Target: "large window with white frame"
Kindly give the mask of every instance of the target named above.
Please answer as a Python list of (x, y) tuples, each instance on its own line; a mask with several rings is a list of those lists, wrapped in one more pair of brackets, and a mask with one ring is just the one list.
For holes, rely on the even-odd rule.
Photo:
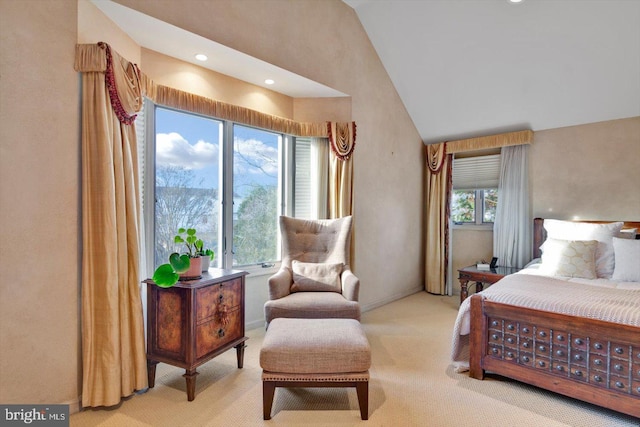
[(183, 250), (172, 242), (179, 227), (194, 227), (207, 246), (215, 251), (214, 267), (231, 268), (242, 266), (268, 267), (279, 260), (280, 252), (278, 229), (278, 217), (283, 214), (293, 215), (293, 208), (290, 202), (295, 191), (293, 141), (291, 136), (187, 112), (157, 106), (148, 109), (155, 114), (145, 122), (152, 137), (147, 137), (147, 159), (145, 172), (153, 175), (154, 180), (148, 179), (146, 191), (145, 210), (153, 210), (144, 217), (148, 223), (146, 241), (155, 266), (165, 262), (171, 252)]

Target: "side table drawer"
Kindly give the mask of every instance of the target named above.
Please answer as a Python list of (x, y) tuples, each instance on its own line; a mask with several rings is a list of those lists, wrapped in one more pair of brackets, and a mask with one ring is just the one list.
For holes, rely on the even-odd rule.
[(198, 323), (215, 315), (219, 304), (223, 304), (230, 308), (238, 307), (241, 303), (242, 285), (242, 279), (239, 278), (197, 290), (196, 297), (196, 318)]
[(217, 350), (222, 346), (234, 340), (242, 337), (242, 329), (240, 311), (240, 307), (237, 307), (228, 313), (229, 322), (225, 325), (221, 322), (220, 316), (216, 316), (210, 321), (196, 326), (196, 356), (198, 359), (213, 351)]

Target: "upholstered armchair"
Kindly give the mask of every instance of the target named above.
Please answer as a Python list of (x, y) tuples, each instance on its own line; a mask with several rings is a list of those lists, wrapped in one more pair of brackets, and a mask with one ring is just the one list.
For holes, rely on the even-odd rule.
[(359, 289), (359, 279), (351, 272), (349, 264), (349, 250), (352, 222), (351, 216), (330, 220), (306, 220), (280, 216), (280, 228), (282, 240), (282, 263), (279, 271), (269, 279), (269, 298), (264, 307), (267, 326), (272, 319), (281, 317), (290, 318), (349, 318), (360, 320)]

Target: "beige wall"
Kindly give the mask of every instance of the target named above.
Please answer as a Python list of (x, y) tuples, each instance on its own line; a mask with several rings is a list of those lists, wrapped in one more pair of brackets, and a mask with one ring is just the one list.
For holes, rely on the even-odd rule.
[(16, 403), (77, 403), (79, 394), (79, 204), (79, 79), (73, 68), (76, 38), (77, 0), (40, 1), (36, 0), (0, 0), (0, 242), (0, 400), (3, 404)]
[[(640, 132), (640, 117), (602, 122), (535, 132), (530, 151), (530, 184), (533, 217), (564, 219), (626, 220), (635, 221), (640, 220)], [(455, 293), (460, 293), (457, 270), (480, 259), (490, 259), (492, 252), (492, 232), (453, 229), (453, 288)]]
[[(108, 41), (118, 53), (143, 66), (157, 60), (170, 67), (176, 65), (142, 49), (84, 0), (24, 1), (0, 0), (1, 31), (0, 70), (2, 145), (0, 191), (1, 233), (3, 243), (0, 325), (0, 402), (5, 403), (70, 403), (77, 410), (81, 373), (79, 329), (79, 243), (80, 239), (79, 174), (79, 79), (73, 68), (75, 42)], [(307, 121), (334, 109), (335, 119), (353, 119), (359, 124), (355, 166), (355, 206), (356, 270), (362, 281), (361, 302), (370, 308), (423, 288), (421, 252), (422, 219), (422, 143), (353, 10), (340, 1), (242, 1), (134, 1), (121, 3), (137, 6), (139, 10), (347, 93), (351, 99), (290, 101), (269, 97), (270, 104), (260, 104), (260, 110)], [(259, 312), (266, 295), (266, 280), (251, 280), (247, 292), (257, 297), (247, 303), (247, 311)], [(33, 252), (42, 256), (35, 268), (11, 268)], [(174, 77), (152, 73), (152, 77), (161, 81)], [(381, 262), (391, 257), (396, 261), (380, 268)], [(255, 106), (255, 100), (245, 97), (248, 103)]]
[(582, 125), (535, 132), (533, 145), (531, 149), (530, 178), (534, 216), (550, 218), (567, 219), (640, 220), (640, 134), (640, 117)]
[[(273, 0), (266, 2), (260, 0), (203, 2), (197, 0), (148, 2), (143, 0), (118, 0), (119, 3), (336, 89), (351, 96), (351, 116), (358, 126), (356, 153), (354, 159), (354, 202), (355, 270), (362, 282), (361, 301), (367, 309), (423, 288), (422, 255), (422, 144), (419, 136), (354, 11), (340, 0), (304, 1)], [(312, 115), (305, 101), (294, 102), (296, 119), (301, 120)], [(380, 262), (391, 257), (394, 262), (379, 268)], [(248, 293), (262, 293), (263, 289), (248, 289)], [(345, 108), (341, 101), (336, 105), (343, 113)], [(316, 25), (326, 21), (329, 25)]]

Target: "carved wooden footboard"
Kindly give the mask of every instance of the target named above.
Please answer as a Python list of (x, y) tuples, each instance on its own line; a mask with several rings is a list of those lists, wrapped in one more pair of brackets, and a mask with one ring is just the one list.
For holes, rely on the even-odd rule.
[(631, 326), (537, 310), (488, 301), (481, 295), (472, 295), (471, 306), (470, 363), (470, 377), (483, 379), (485, 370), (633, 416), (640, 417), (640, 328)]

